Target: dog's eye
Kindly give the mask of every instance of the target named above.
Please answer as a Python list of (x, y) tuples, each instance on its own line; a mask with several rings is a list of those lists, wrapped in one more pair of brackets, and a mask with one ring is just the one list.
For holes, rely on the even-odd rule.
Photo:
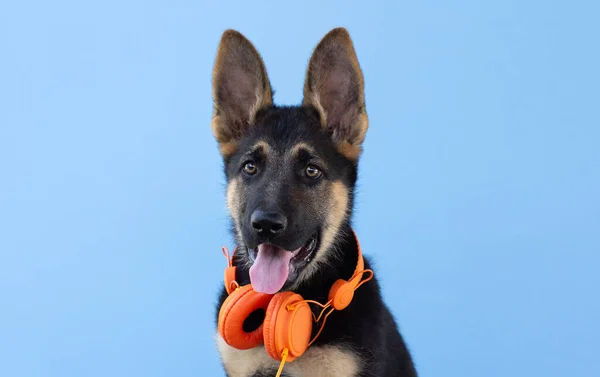
[(320, 169), (319, 169), (313, 165), (308, 165), (305, 170), (306, 175), (308, 178), (315, 179), (319, 178), (321, 175), (322, 174)]
[(244, 170), (245, 173), (249, 175), (253, 175), (255, 174), (257, 170), (256, 165), (252, 162), (247, 162), (244, 166), (243, 170)]

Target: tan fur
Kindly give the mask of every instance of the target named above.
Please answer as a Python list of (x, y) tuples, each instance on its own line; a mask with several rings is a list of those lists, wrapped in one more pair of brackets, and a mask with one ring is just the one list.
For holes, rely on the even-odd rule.
[(360, 156), (361, 152), (362, 154), (362, 149), (360, 145), (354, 145), (347, 142), (344, 142), (339, 144), (337, 148), (340, 154), (344, 155), (347, 159), (354, 161), (357, 161)]
[(349, 203), (348, 192), (348, 188), (341, 182), (337, 181), (332, 183), (330, 195), (330, 199), (329, 214), (325, 223), (325, 228), (321, 242), (321, 250), (328, 250), (334, 242), (336, 234), (338, 234), (343, 221), (346, 217)]
[(235, 177), (229, 183), (227, 187), (227, 205), (232, 217), (236, 218), (239, 213), (239, 201), (237, 195), (239, 195), (239, 191), (238, 187), (239, 183), (239, 178)]
[[(349, 349), (345, 350), (334, 346), (311, 346), (303, 355), (292, 362), (286, 363), (283, 370), (285, 374), (294, 377), (354, 377), (358, 374), (361, 364), (358, 356)], [(258, 371), (268, 369), (277, 369), (280, 363), (268, 356), (263, 346), (258, 347), (248, 350), (238, 350), (226, 344), (218, 332), (215, 339), (225, 368), (230, 377), (250, 377)]]
[[(325, 110), (321, 104), (319, 93), (315, 92), (311, 93), (313, 94), (308, 94), (309, 98), (304, 101), (304, 104), (310, 104), (316, 108), (319, 113), (321, 126), (325, 128), (327, 127), (327, 114)], [(307, 90), (305, 86), (305, 93), (306, 91)], [(306, 87), (306, 82), (305, 85)]]
[(271, 101), (272, 96), (270, 86), (269, 87), (266, 93), (257, 88), (256, 93), (256, 101), (250, 110), (249, 120), (248, 123), (250, 124), (254, 124), (256, 115), (258, 111), (265, 107), (272, 105), (272, 99)]
[(235, 227), (239, 234), (240, 225), (239, 222), (240, 204), (240, 200), (239, 195), (241, 195), (241, 191), (239, 188), (239, 178), (236, 177), (231, 180), (227, 186), (226, 194), (227, 206), (230, 213), (233, 219)]
[(229, 157), (233, 155), (237, 149), (237, 143), (231, 142), (224, 142), (219, 145), (219, 149), (221, 154), (225, 157)]
[[(227, 184), (226, 194), (227, 206), (230, 213), (235, 223), (236, 230), (238, 230), (238, 234), (242, 234), (239, 231), (240, 228), (239, 223), (238, 224), (240, 215), (242, 202), (241, 197), (244, 193), (239, 177), (235, 177)], [(264, 140), (260, 140), (253, 145), (251, 150), (254, 150), (260, 148), (266, 156), (270, 153), (270, 147), (268, 143)]]
[(297, 284), (308, 279), (320, 268), (322, 268), (321, 264), (328, 263), (328, 259), (335, 256), (335, 250), (329, 250), (335, 242), (337, 237), (342, 237), (343, 235), (340, 228), (347, 214), (349, 201), (348, 192), (348, 188), (341, 182), (337, 181), (332, 183), (328, 193), (327, 208), (328, 214), (323, 228), (322, 237), (319, 248), (316, 252), (314, 261), (307, 266), (300, 274)]
[(217, 347), (221, 356), (221, 359), (225, 369), (229, 377), (250, 377), (257, 371), (269, 368), (276, 368), (278, 365), (275, 360), (271, 359), (267, 354), (263, 347), (258, 347), (248, 350), (239, 350), (232, 347), (225, 343), (225, 342), (219, 333), (216, 333), (216, 339)]
[(257, 142), (249, 149), (252, 150), (262, 149), (262, 153), (267, 156), (269, 156), (271, 153), (271, 148), (269, 144), (265, 141), (263, 140), (261, 140)]
[(292, 157), (295, 158), (298, 156), (299, 152), (303, 149), (314, 155), (316, 154), (314, 148), (307, 144), (306, 143), (300, 142), (295, 145), (291, 148), (289, 152)]

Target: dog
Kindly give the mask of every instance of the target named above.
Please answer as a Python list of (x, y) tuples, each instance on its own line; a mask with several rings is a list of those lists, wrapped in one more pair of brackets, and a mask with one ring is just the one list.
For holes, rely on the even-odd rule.
[(411, 355), (392, 315), (382, 298), (377, 278), (372, 276), (369, 259), (361, 255), (359, 240), (351, 225), (359, 160), (369, 123), (365, 104), (363, 76), (349, 32), (341, 27), (329, 31), (316, 46), (309, 61), (304, 84), (302, 104), (295, 106), (278, 106), (273, 103), (273, 92), (262, 57), (250, 41), (239, 32), (230, 29), (223, 32), (217, 51), (212, 75), (213, 101), (212, 131), (217, 142), (226, 178), (226, 200), (231, 222), (231, 231), (237, 246), (226, 270), (224, 284), (218, 299), (216, 318), (217, 329), (216, 344), (227, 377), (256, 377), (280, 375), (290, 377), (346, 377), (417, 376)]

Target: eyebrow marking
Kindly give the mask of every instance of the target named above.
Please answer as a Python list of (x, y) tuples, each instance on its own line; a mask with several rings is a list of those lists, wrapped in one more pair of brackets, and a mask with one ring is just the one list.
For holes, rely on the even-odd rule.
[(253, 145), (251, 149), (251, 153), (255, 153), (260, 151), (266, 155), (268, 155), (270, 151), (270, 147), (268, 143), (264, 140), (260, 140)]
[(304, 151), (305, 151), (312, 155), (316, 155), (316, 151), (312, 147), (307, 144), (303, 142), (300, 142), (295, 145), (291, 148), (290, 152), (293, 157), (297, 157)]

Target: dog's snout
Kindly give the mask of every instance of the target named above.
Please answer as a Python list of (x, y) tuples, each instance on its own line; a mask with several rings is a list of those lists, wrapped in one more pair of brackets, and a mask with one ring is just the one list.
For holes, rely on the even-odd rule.
[(260, 234), (262, 236), (268, 236), (272, 234), (277, 234), (282, 232), (286, 229), (287, 225), (287, 218), (283, 215), (279, 213), (275, 212), (266, 212), (258, 210), (252, 214), (251, 218), (251, 222), (252, 226), (256, 233)]

